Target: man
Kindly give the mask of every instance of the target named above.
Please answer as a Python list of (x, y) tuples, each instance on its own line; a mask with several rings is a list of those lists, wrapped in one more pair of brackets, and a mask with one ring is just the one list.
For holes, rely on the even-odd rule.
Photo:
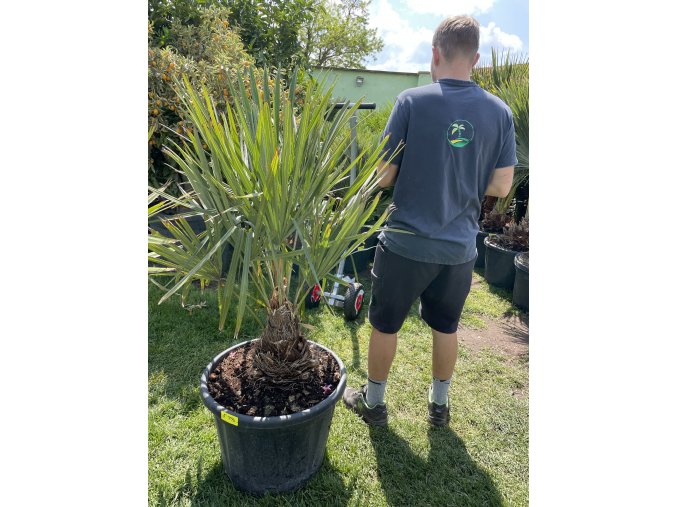
[(436, 29), (433, 39), (431, 64), (432, 84), (403, 91), (397, 98), (383, 135), (390, 135), (385, 148), (390, 163), (384, 162), (379, 169), (381, 187), (394, 185), (393, 204), (388, 227), (408, 232), (384, 231), (379, 237), (372, 274), (372, 293), (368, 314), (372, 329), (368, 353), (368, 383), (357, 389), (347, 387), (343, 396), (344, 403), (371, 425), (387, 425), (387, 408), (384, 400), (387, 377), (396, 352), (397, 334), (415, 300), (420, 296), (419, 315), (432, 329), (432, 381), (428, 395), (428, 422), (436, 427), (449, 423), (449, 403), (448, 392), (457, 356), (457, 327), (465, 300), (469, 292), (477, 249), (475, 244), (482, 199), (486, 195), (505, 198), (511, 187), (516, 159), (515, 135), (512, 114), (508, 106), (470, 80), (471, 71), (479, 58), (479, 23), (468, 15), (446, 18)]

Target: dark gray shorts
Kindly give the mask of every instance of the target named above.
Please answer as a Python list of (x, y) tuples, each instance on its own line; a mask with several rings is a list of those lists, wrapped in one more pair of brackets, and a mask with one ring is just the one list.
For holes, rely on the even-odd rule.
[(475, 260), (459, 265), (449, 265), (429, 263), (412, 260), (396, 254), (389, 250), (379, 241), (376, 251), (372, 274), (371, 298), (368, 311), (368, 318), (373, 327), (383, 333), (393, 334), (399, 331), (413, 303), (420, 296), (419, 316), (433, 329), (443, 333), (452, 333), (456, 332), (464, 304), (470, 289)]

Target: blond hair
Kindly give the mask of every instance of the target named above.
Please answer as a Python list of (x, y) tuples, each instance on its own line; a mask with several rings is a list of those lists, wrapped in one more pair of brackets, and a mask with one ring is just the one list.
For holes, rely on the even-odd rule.
[(479, 45), (479, 22), (470, 16), (453, 16), (447, 18), (440, 23), (436, 29), (433, 38), (433, 46), (437, 47), (446, 61), (451, 61), (458, 57), (462, 57), (472, 59), (478, 51)]

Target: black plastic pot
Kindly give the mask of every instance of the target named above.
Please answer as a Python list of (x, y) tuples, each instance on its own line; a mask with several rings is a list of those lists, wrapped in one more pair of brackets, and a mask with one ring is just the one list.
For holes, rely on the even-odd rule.
[(352, 255), (347, 257), (344, 264), (344, 274), (350, 275), (354, 275), (357, 270), (358, 274), (368, 268), (369, 263), (373, 261), (375, 254), (375, 248), (378, 242), (378, 237), (379, 233), (375, 233), (366, 240), (363, 248), (353, 253)]
[(481, 230), (479, 230), (476, 239), (476, 244), (478, 255), (476, 259), (474, 267), (477, 268), (484, 268), (485, 264), (485, 247), (484, 240), (488, 235), (488, 233)]
[[(172, 215), (159, 214), (148, 222), (149, 227), (161, 233), (162, 235), (172, 237), (171, 234), (161, 221), (161, 219), (171, 219)], [(204, 219), (198, 215), (186, 217), (186, 221), (197, 235), (206, 230)]]
[(514, 260), (516, 255), (520, 252), (503, 248), (497, 245), (492, 242), (492, 236), (488, 236), (484, 241), (485, 249), (485, 265), (484, 276), (487, 282), (496, 287), (512, 289), (515, 277), (515, 269)]
[(528, 251), (517, 255), (514, 260), (514, 265), (516, 270), (513, 291), (513, 304), (523, 310), (528, 311), (529, 307), (529, 256)]
[(258, 495), (295, 490), (307, 482), (319, 470), (324, 458), (326, 445), (335, 405), (341, 397), (346, 385), (347, 376), (344, 364), (332, 351), (314, 342), (310, 343), (330, 353), (339, 364), (341, 376), (338, 386), (326, 399), (311, 408), (290, 415), (270, 417), (254, 417), (235, 413), (218, 404), (210, 395), (207, 386), (208, 376), (224, 357), (248, 342), (242, 342), (220, 353), (206, 368), (201, 378), (200, 392), (204, 403), (214, 415), (225, 472), (237, 488)]

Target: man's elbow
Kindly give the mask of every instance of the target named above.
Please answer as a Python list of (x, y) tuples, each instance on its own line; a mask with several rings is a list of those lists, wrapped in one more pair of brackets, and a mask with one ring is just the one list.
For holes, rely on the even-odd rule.
[(388, 164), (390, 165), (382, 166), (378, 169), (377, 174), (378, 179), (377, 183), (380, 188), (386, 188), (394, 185), (396, 180), (399, 167), (393, 164)]
[(496, 197), (503, 198), (507, 197), (510, 192), (511, 188), (511, 185), (507, 185), (509, 186), (504, 186), (500, 188), (497, 192), (497, 193)]
[(504, 198), (508, 196), (511, 190), (513, 183), (514, 167), (497, 168), (489, 184), (486, 195), (488, 195), (500, 198)]
[(485, 195), (493, 197), (504, 198), (508, 196), (510, 192), (511, 188), (511, 184), (507, 185), (490, 185), (485, 193)]
[(381, 188), (387, 188), (393, 186), (393, 182), (389, 178), (383, 177), (385, 178), (381, 178), (377, 183), (377, 185)]

